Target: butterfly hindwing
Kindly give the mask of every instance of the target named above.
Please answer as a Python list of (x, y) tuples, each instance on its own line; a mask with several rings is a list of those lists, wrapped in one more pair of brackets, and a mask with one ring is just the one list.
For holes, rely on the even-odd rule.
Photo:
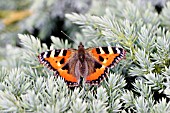
[(69, 85), (75, 85), (76, 87), (77, 83), (77, 79), (74, 75), (69, 73), (68, 71), (70, 71), (70, 68), (68, 63), (71, 58), (73, 57), (75, 50), (71, 49), (69, 50), (63, 49), (59, 49), (57, 50), (53, 50), (41, 53), (38, 57), (39, 57), (39, 59), (40, 63), (44, 65), (48, 68), (56, 72), (56, 75), (59, 75), (64, 78), (64, 79), (67, 83)]
[[(96, 85), (100, 84), (101, 81), (106, 77), (108, 72), (108, 68), (107, 68), (101, 64), (96, 61), (92, 61), (95, 63), (88, 68), (92, 68), (93, 70), (93, 72), (92, 70), (86, 78), (86, 83), (88, 83), (92, 85)], [(92, 66), (94, 67), (91, 67)]]

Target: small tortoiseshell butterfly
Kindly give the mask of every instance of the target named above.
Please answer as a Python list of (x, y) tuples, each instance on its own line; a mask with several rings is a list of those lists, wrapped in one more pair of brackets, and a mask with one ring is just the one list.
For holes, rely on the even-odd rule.
[(72, 87), (81, 85), (80, 84), (81, 78), (82, 76), (85, 80), (85, 82), (91, 85), (98, 85), (108, 74), (108, 68), (111, 68), (115, 66), (121, 59), (125, 58), (126, 51), (124, 49), (116, 47), (109, 47), (111, 46), (106, 47), (88, 48), (86, 50), (81, 42), (78, 47), (78, 50), (72, 49), (58, 49), (45, 52), (42, 53), (38, 56), (40, 63), (46, 66), (50, 69), (56, 72), (56, 75), (60, 75), (64, 79), (68, 86)]

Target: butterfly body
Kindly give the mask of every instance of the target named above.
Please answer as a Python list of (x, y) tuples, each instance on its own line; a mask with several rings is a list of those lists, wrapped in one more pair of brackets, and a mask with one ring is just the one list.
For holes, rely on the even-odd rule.
[(78, 86), (80, 85), (81, 77), (84, 78), (85, 82), (92, 85), (97, 85), (106, 77), (107, 77), (108, 72), (108, 68), (114, 67), (121, 59), (125, 58), (125, 55), (126, 53), (124, 49), (116, 47), (109, 47), (111, 46), (105, 47), (101, 47), (84, 49), (84, 47), (82, 43), (80, 43), (78, 47), (78, 50), (72, 49), (63, 49), (53, 50), (41, 53), (38, 57), (39, 57), (40, 64), (41, 63), (46, 66), (50, 69), (56, 72), (56, 75), (58, 75), (62, 77), (70, 87)]

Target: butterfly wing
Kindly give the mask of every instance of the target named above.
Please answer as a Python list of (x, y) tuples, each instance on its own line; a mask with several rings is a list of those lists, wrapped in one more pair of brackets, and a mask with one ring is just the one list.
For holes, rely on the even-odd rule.
[[(114, 67), (121, 59), (125, 58), (125, 55), (126, 53), (124, 49), (116, 47), (111, 47), (110, 46), (106, 47), (90, 48), (86, 50), (89, 55), (90, 57), (91, 55), (91, 61), (89, 60), (87, 60), (88, 64), (90, 64), (89, 67), (90, 70), (91, 68), (94, 70), (89, 71), (89, 75), (86, 78), (86, 83), (93, 84), (91, 85), (96, 85), (100, 83), (105, 77), (107, 77), (108, 72), (108, 68)], [(90, 63), (91, 62), (93, 63)]]
[[(56, 75), (60, 75), (66, 82), (69, 86), (78, 86), (78, 78), (74, 75), (74, 71), (72, 70), (75, 70), (71, 67), (75, 67), (76, 58), (73, 58), (74, 56), (77, 52), (76, 50), (72, 49), (67, 49), (69, 50), (63, 49), (59, 49), (57, 50), (53, 50), (41, 53), (38, 57), (41, 64), (45, 65), (47, 67), (52, 70), (56, 72)], [(72, 63), (69, 63), (71, 58), (72, 59), (74, 59), (70, 62)]]

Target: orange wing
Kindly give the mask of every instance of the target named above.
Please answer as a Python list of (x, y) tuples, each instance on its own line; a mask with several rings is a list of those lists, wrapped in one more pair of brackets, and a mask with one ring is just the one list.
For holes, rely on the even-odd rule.
[(86, 82), (92, 84), (92, 85), (96, 85), (100, 83), (106, 76), (107, 78), (108, 72), (108, 68), (114, 67), (121, 59), (125, 58), (125, 55), (126, 53), (124, 49), (115, 47), (110, 47), (111, 46), (107, 47), (103, 47), (93, 48), (87, 49), (89, 55), (93, 58), (94, 62), (94, 64), (92, 68), (94, 68), (94, 72), (91, 72), (86, 78)]
[(72, 49), (64, 50), (66, 49), (59, 49), (57, 50), (53, 50), (41, 53), (38, 57), (39, 57), (39, 59), (40, 63), (44, 65), (50, 69), (56, 72), (56, 75), (59, 75), (64, 78), (68, 85), (71, 86), (76, 86), (78, 85), (77, 81), (78, 82), (77, 78), (72, 74), (69, 74), (70, 69), (69, 69), (68, 65), (69, 59), (73, 57), (76, 51)]

